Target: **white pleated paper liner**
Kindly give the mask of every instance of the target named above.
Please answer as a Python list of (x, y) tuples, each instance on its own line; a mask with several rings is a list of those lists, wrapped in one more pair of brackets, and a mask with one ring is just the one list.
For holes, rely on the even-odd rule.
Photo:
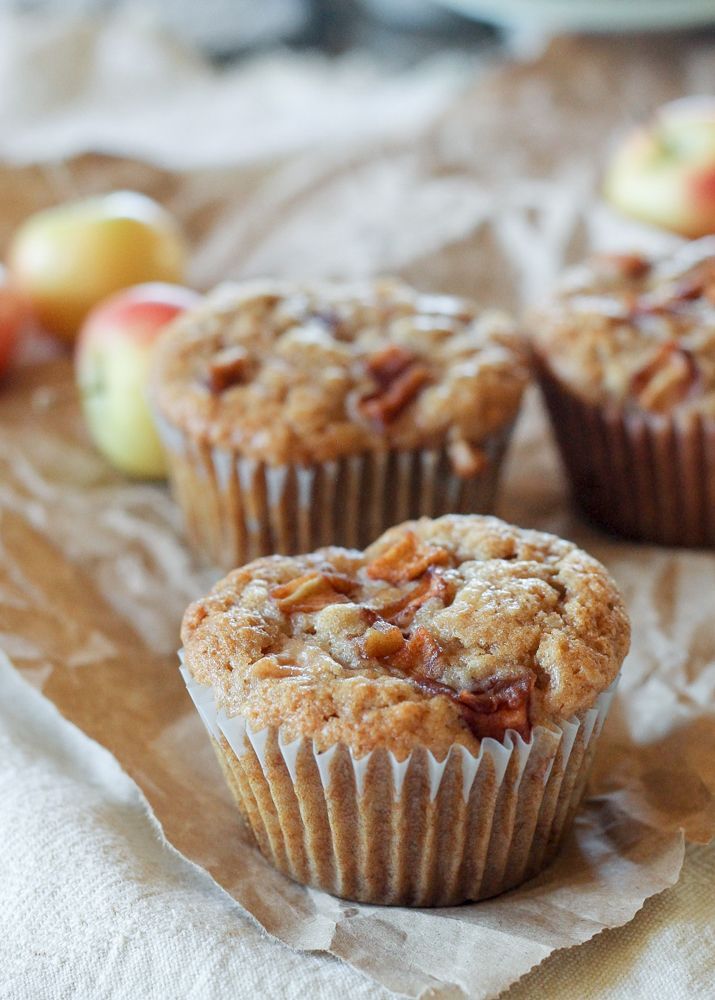
[(487, 513), (493, 511), (500, 470), (512, 428), (512, 424), (479, 445), (487, 458), (483, 472), (466, 479), (454, 473), (446, 448), (405, 450), (380, 450), (313, 465), (293, 464), (274, 466), (240, 455), (237, 451), (200, 444), (159, 415), (155, 419), (167, 453), (172, 489), (184, 515), (187, 532), (193, 548), (216, 564), (230, 568), (271, 553), (291, 554), (333, 544), (362, 549), (393, 524), (424, 515), (434, 517), (447, 513)]
[(263, 855), (289, 877), (345, 898), (371, 903), (419, 906), (452, 905), (499, 894), (535, 875), (553, 858), (578, 806), (616, 683), (599, 696), (592, 709), (552, 727), (535, 727), (528, 742), (511, 730), (503, 740), (483, 739), (477, 756), (455, 744), (441, 762), (427, 748), (414, 749), (403, 762), (381, 748), (358, 758), (342, 743), (318, 753), (309, 739), (286, 740), (280, 729), (270, 727), (255, 732), (243, 717), (231, 717), (216, 709), (212, 689), (196, 683), (182, 664), (180, 669), (190, 695), (208, 731), (232, 793)]
[(623, 537), (663, 545), (715, 548), (715, 418), (706, 414), (653, 413), (594, 403), (582, 398), (553, 374), (544, 361), (538, 360), (537, 373), (576, 503), (591, 521)]

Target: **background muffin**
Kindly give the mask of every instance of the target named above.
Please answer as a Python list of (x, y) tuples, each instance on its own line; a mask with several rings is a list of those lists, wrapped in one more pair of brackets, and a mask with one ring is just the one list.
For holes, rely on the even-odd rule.
[(578, 506), (594, 521), (625, 536), (667, 544), (715, 545), (715, 239), (708, 238), (682, 246), (668, 258), (648, 259), (640, 255), (609, 255), (596, 257), (567, 274), (552, 302), (532, 316), (533, 341), (539, 376)]
[(198, 309), (175, 323), (161, 339), (151, 392), (159, 426), (169, 453), (171, 477), (195, 546), (226, 566), (263, 553), (303, 551), (327, 543), (362, 545), (392, 523), (414, 515), (491, 509), (500, 464), (527, 377), (513, 325), (502, 313), (478, 313), (471, 303), (450, 297), (422, 295), (399, 282), (380, 282), (347, 286), (329, 285), (310, 287), (273, 283), (224, 286)]
[(343, 896), (372, 902), (417, 905), (452, 904), (499, 893), (533, 875), (553, 856), (578, 803), (615, 680), (628, 647), (629, 625), (619, 594), (602, 565), (574, 546), (553, 536), (514, 528), (494, 518), (450, 516), (407, 523), (390, 530), (364, 552), (329, 547), (307, 556), (262, 558), (232, 573), (186, 612), (182, 629), (187, 684), (208, 726), (231, 788), (262, 852), (285, 874)]

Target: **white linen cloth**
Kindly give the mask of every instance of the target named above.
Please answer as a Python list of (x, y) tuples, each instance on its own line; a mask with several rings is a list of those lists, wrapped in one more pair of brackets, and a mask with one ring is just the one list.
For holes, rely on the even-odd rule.
[(374, 997), (388, 995), (338, 960), (297, 953), (269, 938), (205, 872), (185, 859), (166, 841), (143, 796), (112, 755), (60, 716), (53, 705), (28, 685), (0, 653), (0, 996), (5, 1000), (57, 1000), (61, 998), (157, 998), (281, 997), (290, 998)]

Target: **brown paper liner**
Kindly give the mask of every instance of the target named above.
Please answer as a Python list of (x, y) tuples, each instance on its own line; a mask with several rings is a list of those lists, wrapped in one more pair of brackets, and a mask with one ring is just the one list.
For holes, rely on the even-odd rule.
[(511, 430), (510, 426), (479, 445), (488, 458), (484, 472), (465, 480), (454, 473), (446, 449), (372, 452), (312, 466), (293, 465), (273, 466), (242, 456), (236, 451), (199, 444), (162, 419), (156, 421), (167, 451), (172, 490), (182, 510), (189, 540), (194, 550), (217, 565), (231, 568), (260, 556), (275, 553), (292, 554), (334, 544), (363, 549), (391, 525), (424, 515), (435, 517), (448, 513), (485, 513), (493, 510), (500, 470)]
[(278, 869), (294, 880), (345, 898), (368, 903), (428, 907), (480, 900), (507, 891), (536, 874), (553, 859), (577, 809), (615, 686), (600, 696), (595, 707), (555, 727), (536, 727), (528, 744), (512, 732), (502, 742), (484, 739), (478, 758), (455, 744), (441, 763), (426, 748), (415, 749), (403, 763), (381, 748), (357, 760), (342, 743), (320, 754), (306, 738), (287, 744), (274, 726), (254, 733), (240, 717), (229, 718), (214, 709), (211, 689), (198, 685), (182, 667), (187, 686), (208, 729), (218, 759), (235, 800), (261, 853)]
[(586, 401), (574, 393), (539, 360), (537, 371), (560, 451), (568, 473), (575, 502), (591, 521), (616, 534), (636, 540), (676, 546), (715, 546), (715, 420), (693, 414), (675, 416), (623, 410), (613, 405), (603, 406)]

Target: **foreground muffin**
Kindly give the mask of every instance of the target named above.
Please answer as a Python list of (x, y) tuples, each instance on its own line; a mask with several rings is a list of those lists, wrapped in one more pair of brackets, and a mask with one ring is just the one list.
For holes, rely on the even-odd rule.
[(234, 571), (186, 611), (182, 627), (184, 674), (190, 692), (206, 724), (229, 785), (262, 853), (288, 876), (344, 897), (374, 903), (431, 906), (481, 899), (506, 890), (535, 874), (553, 857), (577, 807), (620, 666), (629, 646), (629, 623), (619, 594), (603, 566), (581, 550), (551, 535), (521, 530), (491, 517), (451, 515), (436, 520), (422, 519), (392, 528), (364, 552), (330, 547), (305, 556), (263, 558)]
[(271, 281), (221, 287), (199, 308), (177, 321), (159, 342), (151, 392), (158, 425), (168, 451), (171, 476), (194, 546), (222, 565), (232, 566), (261, 554), (305, 551), (322, 544), (364, 545), (391, 524), (411, 516), (490, 510), (493, 503), (499, 467), (528, 375), (512, 323), (500, 312), (478, 313), (471, 303), (450, 297), (422, 295), (397, 281), (304, 287)]
[(708, 238), (683, 246), (670, 256), (651, 260), (641, 255), (608, 255), (595, 257), (566, 275), (554, 299), (532, 317), (533, 342), (539, 376), (577, 503), (592, 520), (626, 537), (660, 543), (705, 546), (715, 545), (715, 239)]

